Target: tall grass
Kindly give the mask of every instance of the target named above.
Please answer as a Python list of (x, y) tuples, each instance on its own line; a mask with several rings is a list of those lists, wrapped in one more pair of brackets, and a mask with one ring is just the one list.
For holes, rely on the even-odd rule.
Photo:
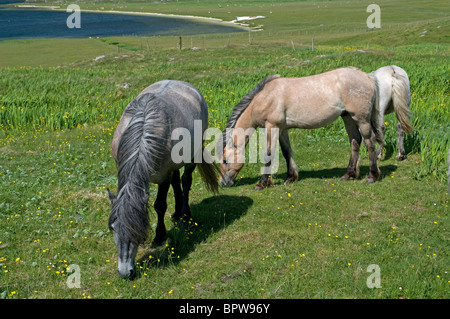
[(120, 109), (127, 103), (120, 97), (120, 89), (116, 88), (114, 83), (108, 82), (108, 71), (99, 69), (63, 68), (26, 68), (2, 70), (2, 78), (0, 82), (0, 125), (5, 129), (36, 129), (57, 130), (76, 127), (85, 123), (96, 123), (111, 119), (116, 119), (120, 114)]

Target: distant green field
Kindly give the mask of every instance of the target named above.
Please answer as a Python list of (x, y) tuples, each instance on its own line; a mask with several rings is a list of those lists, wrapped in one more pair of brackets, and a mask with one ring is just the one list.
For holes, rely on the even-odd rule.
[[(174, 2), (112, 1), (102, 2), (78, 1), (81, 10), (89, 10), (143, 12), (208, 17), (231, 21), (238, 16), (262, 16), (266, 18), (247, 21), (249, 28), (259, 27), (257, 32), (252, 32), (250, 36), (252, 44), (270, 46), (311, 47), (313, 39), (316, 47), (320, 45), (334, 45), (341, 48), (399, 49), (405, 45), (422, 44), (442, 45), (450, 43), (450, 25), (447, 13), (450, 8), (449, 2), (441, 0), (427, 1), (408, 1), (404, 0), (390, 1), (385, 0), (377, 2), (381, 9), (381, 28), (374, 31), (367, 30), (366, 20), (370, 14), (366, 10), (371, 1), (276, 1), (269, 0), (229, 1), (203, 1), (186, 0)], [(54, 66), (70, 62), (74, 62), (107, 54), (120, 53), (118, 46), (108, 46), (96, 39), (70, 39), (50, 42), (46, 40), (20, 40), (0, 42), (0, 66)], [(183, 42), (184, 48), (190, 48), (192, 43), (194, 47), (215, 48), (227, 46), (241, 46), (249, 44), (249, 34), (204, 35), (186, 37)], [(132, 43), (137, 49), (159, 49), (178, 48), (179, 41), (177, 37), (123, 38), (118, 42)], [(37, 0), (32, 5), (55, 6), (63, 10), (72, 2), (68, 0), (63, 1)]]
[[(0, 212), (0, 298), (374, 298), (448, 298), (449, 202), (446, 173), (446, 153), (450, 146), (449, 73), (449, 30), (448, 5), (446, 1), (380, 1), (382, 25), (380, 30), (368, 31), (366, 25), (368, 1), (187, 1), (154, 3), (121, 1), (88, 3), (80, 2), (80, 8), (153, 12), (214, 17), (228, 21), (243, 15), (265, 15), (264, 19), (252, 20), (251, 28), (263, 23), (263, 31), (184, 37), (182, 51), (177, 48), (179, 37), (115, 37), (99, 39), (62, 39), (16, 40), (0, 42)], [(189, 232), (181, 229), (167, 217), (175, 207), (170, 191), (166, 223), (169, 238), (165, 247), (151, 248), (156, 216), (151, 204), (149, 210), (152, 227), (150, 239), (138, 252), (138, 278), (133, 281), (122, 281), (116, 274), (117, 251), (107, 224), (110, 207), (105, 188), (117, 189), (116, 166), (109, 152), (112, 135), (124, 108), (144, 87), (163, 79), (185, 80), (198, 87), (208, 103), (210, 126), (223, 129), (233, 107), (266, 75), (305, 76), (351, 65), (368, 72), (392, 63), (404, 68), (410, 76), (414, 132), (404, 140), (409, 159), (401, 163), (394, 159), (397, 146), (394, 114), (386, 116), (386, 156), (379, 164), (383, 178), (373, 185), (364, 185), (369, 163), (364, 149), (360, 179), (344, 183), (338, 180), (345, 170), (350, 152), (346, 132), (340, 120), (322, 129), (310, 130), (291, 130), (290, 137), (299, 171), (299, 182), (283, 186), (286, 167), (280, 154), (280, 170), (274, 177), (275, 187), (256, 192), (252, 189), (259, 179), (259, 165), (245, 164), (234, 187), (221, 189), (217, 197), (206, 192), (197, 172), (194, 176), (191, 204), (195, 226)], [(368, 267), (377, 264), (381, 271), (381, 288), (368, 288)], [(81, 268), (81, 288), (70, 288), (67, 284), (72, 263)], [(150, 188), (150, 205), (156, 196), (156, 185)]]

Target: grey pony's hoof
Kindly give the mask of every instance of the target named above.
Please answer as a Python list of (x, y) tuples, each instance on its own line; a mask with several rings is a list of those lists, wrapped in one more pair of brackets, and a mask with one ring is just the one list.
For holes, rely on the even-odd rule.
[(156, 239), (156, 238), (152, 241), (151, 246), (152, 248), (156, 248), (161, 246), (165, 244), (166, 242), (166, 238), (162, 239)]

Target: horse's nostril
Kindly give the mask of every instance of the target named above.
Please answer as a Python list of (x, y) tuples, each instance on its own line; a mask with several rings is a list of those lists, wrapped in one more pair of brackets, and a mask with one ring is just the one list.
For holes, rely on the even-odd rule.
[(136, 272), (135, 269), (130, 269), (127, 273), (126, 271), (124, 272), (118, 271), (118, 273), (119, 277), (123, 279), (127, 279), (132, 280), (136, 276)]
[(229, 187), (233, 185), (233, 181), (231, 180), (226, 180), (228, 181), (222, 180), (221, 183), (222, 186), (225, 187)]

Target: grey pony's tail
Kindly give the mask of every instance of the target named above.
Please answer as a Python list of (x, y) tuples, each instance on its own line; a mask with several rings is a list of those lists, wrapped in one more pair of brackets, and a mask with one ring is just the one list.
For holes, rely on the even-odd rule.
[(219, 190), (219, 184), (217, 174), (221, 175), (220, 174), (220, 170), (214, 162), (209, 163), (209, 161), (205, 161), (205, 159), (203, 159), (203, 161), (197, 165), (198, 170), (202, 179), (205, 184), (206, 188), (211, 192), (215, 194), (218, 194)]

